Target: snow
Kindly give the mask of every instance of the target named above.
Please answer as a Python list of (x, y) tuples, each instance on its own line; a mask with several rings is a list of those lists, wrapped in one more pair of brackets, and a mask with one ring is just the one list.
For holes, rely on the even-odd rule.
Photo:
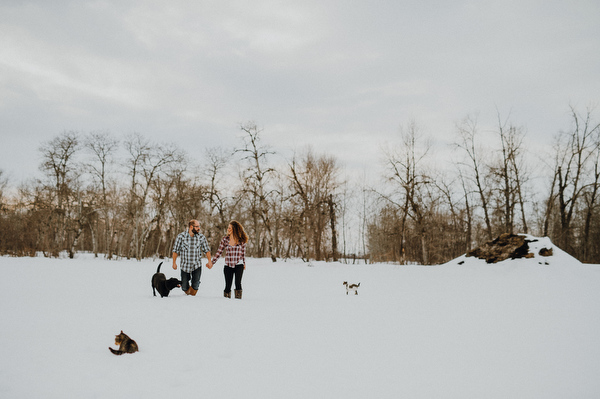
[[(20, 258), (0, 257), (3, 287), (0, 291), (0, 398), (162, 398), (166, 397), (253, 398), (591, 398), (600, 397), (600, 265), (584, 265), (555, 247), (553, 257), (511, 260), (491, 265), (482, 260), (462, 257), (440, 266), (352, 265), (337, 263), (290, 261), (273, 263), (268, 259), (248, 259), (242, 300), (223, 298), (222, 261), (211, 270), (204, 268), (198, 296), (188, 298), (178, 288), (167, 298), (153, 297), (150, 280), (160, 260), (110, 261), (79, 253), (75, 259)], [(115, 357), (107, 348), (114, 347), (114, 336), (122, 330), (137, 342), (141, 352)], [(347, 295), (343, 282), (360, 283), (359, 295)], [(167, 259), (161, 268), (167, 277), (178, 277)]]

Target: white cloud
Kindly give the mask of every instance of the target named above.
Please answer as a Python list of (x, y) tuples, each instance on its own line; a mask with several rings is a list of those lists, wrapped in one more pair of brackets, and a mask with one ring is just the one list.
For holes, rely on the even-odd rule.
[[(480, 110), (482, 123), (495, 120), (496, 108), (515, 117), (515, 124), (526, 124), (530, 135), (548, 135), (564, 127), (569, 102), (582, 106), (599, 101), (600, 39), (599, 29), (600, 3), (582, 0), (575, 3), (501, 0), (492, 2), (409, 2), (375, 1), (342, 2), (292, 1), (201, 1), (47, 2), (3, 3), (0, 7), (0, 119), (5, 127), (2, 136), (26, 131), (37, 137), (51, 137), (66, 129), (84, 130), (111, 129), (118, 133), (135, 130), (151, 136), (164, 136), (167, 131), (174, 142), (197, 140), (197, 145), (227, 143), (235, 140), (238, 123), (252, 119), (274, 131), (273, 146), (286, 147), (289, 136), (325, 147), (340, 143), (338, 155), (354, 163), (366, 152), (359, 137), (369, 136), (377, 145), (397, 132), (398, 126), (414, 118), (434, 135), (446, 135), (453, 130), (454, 121)], [(0, 164), (1, 169), (20, 162), (22, 157)], [(11, 151), (2, 149), (0, 159), (12, 159)], [(35, 147), (25, 159), (35, 157)], [(366, 158), (378, 156), (376, 148)]]

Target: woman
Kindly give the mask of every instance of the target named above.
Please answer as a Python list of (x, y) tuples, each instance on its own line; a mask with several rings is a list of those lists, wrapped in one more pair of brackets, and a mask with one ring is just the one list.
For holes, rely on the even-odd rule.
[(242, 287), (241, 282), (243, 273), (246, 267), (245, 262), (245, 250), (248, 237), (241, 224), (235, 220), (230, 222), (227, 229), (227, 235), (221, 241), (218, 249), (215, 255), (212, 259), (213, 266), (219, 258), (224, 249), (226, 253), (224, 270), (225, 284), (224, 297), (231, 298), (231, 291), (232, 281), (235, 275), (235, 299), (242, 299)]

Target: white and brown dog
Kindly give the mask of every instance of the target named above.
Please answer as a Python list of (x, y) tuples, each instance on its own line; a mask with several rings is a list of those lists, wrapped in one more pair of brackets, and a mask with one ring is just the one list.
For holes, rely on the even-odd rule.
[(354, 295), (358, 295), (358, 289), (360, 285), (360, 283), (356, 284), (348, 284), (347, 280), (342, 283), (346, 286), (346, 295), (347, 293), (347, 296), (350, 291), (354, 291)]

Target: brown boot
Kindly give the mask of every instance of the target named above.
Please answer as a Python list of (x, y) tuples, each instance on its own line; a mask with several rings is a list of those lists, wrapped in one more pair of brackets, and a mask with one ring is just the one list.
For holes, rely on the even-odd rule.
[(224, 290), (224, 297), (227, 298), (231, 298), (231, 292), (225, 292)]
[(195, 296), (198, 291), (199, 290), (193, 289), (191, 286), (190, 289), (190, 295)]
[(235, 290), (235, 298), (238, 299), (242, 299), (242, 290)]
[(191, 295), (192, 286), (191, 288), (191, 286), (185, 291), (184, 291), (186, 295)]

